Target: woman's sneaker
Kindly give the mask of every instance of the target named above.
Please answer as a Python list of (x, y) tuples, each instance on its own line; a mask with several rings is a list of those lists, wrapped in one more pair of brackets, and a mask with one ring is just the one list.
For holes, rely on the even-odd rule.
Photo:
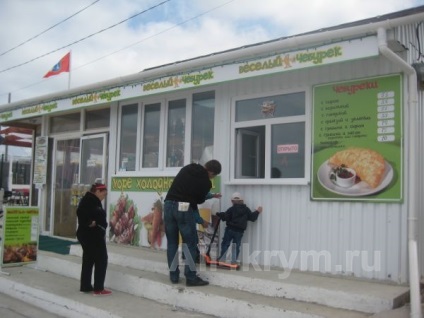
[(112, 294), (112, 291), (107, 289), (105, 289), (98, 291), (94, 291), (93, 295), (96, 296), (107, 296)]

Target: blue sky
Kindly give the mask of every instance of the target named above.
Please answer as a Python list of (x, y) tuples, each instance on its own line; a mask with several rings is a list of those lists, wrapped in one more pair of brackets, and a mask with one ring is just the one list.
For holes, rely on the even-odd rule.
[[(66, 90), (70, 79), (71, 87), (78, 87), (138, 72), (144, 69), (237, 47), (359, 20), (418, 6), (424, 4), (424, 0), (332, 0), (299, 0), (295, 1), (281, 0), (128, 0), (76, 0), (68, 1), (46, 0), (0, 0), (0, 43), (0, 105), (6, 104), (11, 92), (11, 102)], [(44, 74), (48, 71), (71, 49), (71, 77), (66, 73), (43, 79)], [(145, 10), (147, 11), (130, 20), (111, 28), (111, 26)], [(5, 54), (1, 54), (17, 45), (21, 45)], [(40, 35), (44, 31), (59, 23), (59, 25)], [(78, 15), (71, 16), (82, 10)], [(37, 35), (35, 39), (27, 41)]]

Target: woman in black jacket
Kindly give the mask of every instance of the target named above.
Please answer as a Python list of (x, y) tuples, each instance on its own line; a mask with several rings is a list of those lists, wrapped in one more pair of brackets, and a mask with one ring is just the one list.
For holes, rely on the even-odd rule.
[[(97, 183), (92, 185), (91, 189), (84, 195), (79, 204), (77, 210), (78, 224), (77, 233), (77, 237), (83, 249), (80, 289), (81, 292), (89, 292), (94, 291), (94, 296), (100, 296), (109, 295), (113, 292), (103, 288), (106, 275), (106, 271), (108, 262), (108, 257), (105, 238), (107, 225), (106, 212), (103, 208), (101, 201), (107, 196), (107, 187), (103, 184)], [(90, 285), (94, 266), (94, 286)]]

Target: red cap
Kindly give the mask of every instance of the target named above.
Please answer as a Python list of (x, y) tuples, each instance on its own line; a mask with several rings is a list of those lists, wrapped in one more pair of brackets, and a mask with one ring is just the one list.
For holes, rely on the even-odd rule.
[(97, 183), (95, 185), (97, 190), (107, 190), (107, 188), (105, 184)]

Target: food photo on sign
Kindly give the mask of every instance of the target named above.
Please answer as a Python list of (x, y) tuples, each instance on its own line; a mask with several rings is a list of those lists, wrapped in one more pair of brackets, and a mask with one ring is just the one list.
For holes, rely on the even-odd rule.
[(393, 169), (390, 163), (387, 162), (381, 154), (371, 149), (365, 148), (352, 147), (335, 153), (326, 161), (320, 167), (317, 174), (319, 183), (330, 192), (346, 196), (363, 196), (375, 194), (385, 189), (390, 184), (393, 179)]
[(311, 188), (311, 199), (316, 200), (339, 200), (362, 201), (397, 202), (402, 201), (402, 157), (403, 151), (402, 136), (401, 79), (400, 75), (388, 76), (364, 79), (356, 81), (335, 83), (314, 87), (314, 105), (312, 138), (313, 142)]
[(109, 234), (109, 240), (114, 243), (139, 246), (139, 243), (141, 226), (141, 222), (137, 212), (137, 206), (131, 198), (125, 193), (121, 193), (116, 203), (110, 205), (111, 214), (109, 223), (110, 227)]

